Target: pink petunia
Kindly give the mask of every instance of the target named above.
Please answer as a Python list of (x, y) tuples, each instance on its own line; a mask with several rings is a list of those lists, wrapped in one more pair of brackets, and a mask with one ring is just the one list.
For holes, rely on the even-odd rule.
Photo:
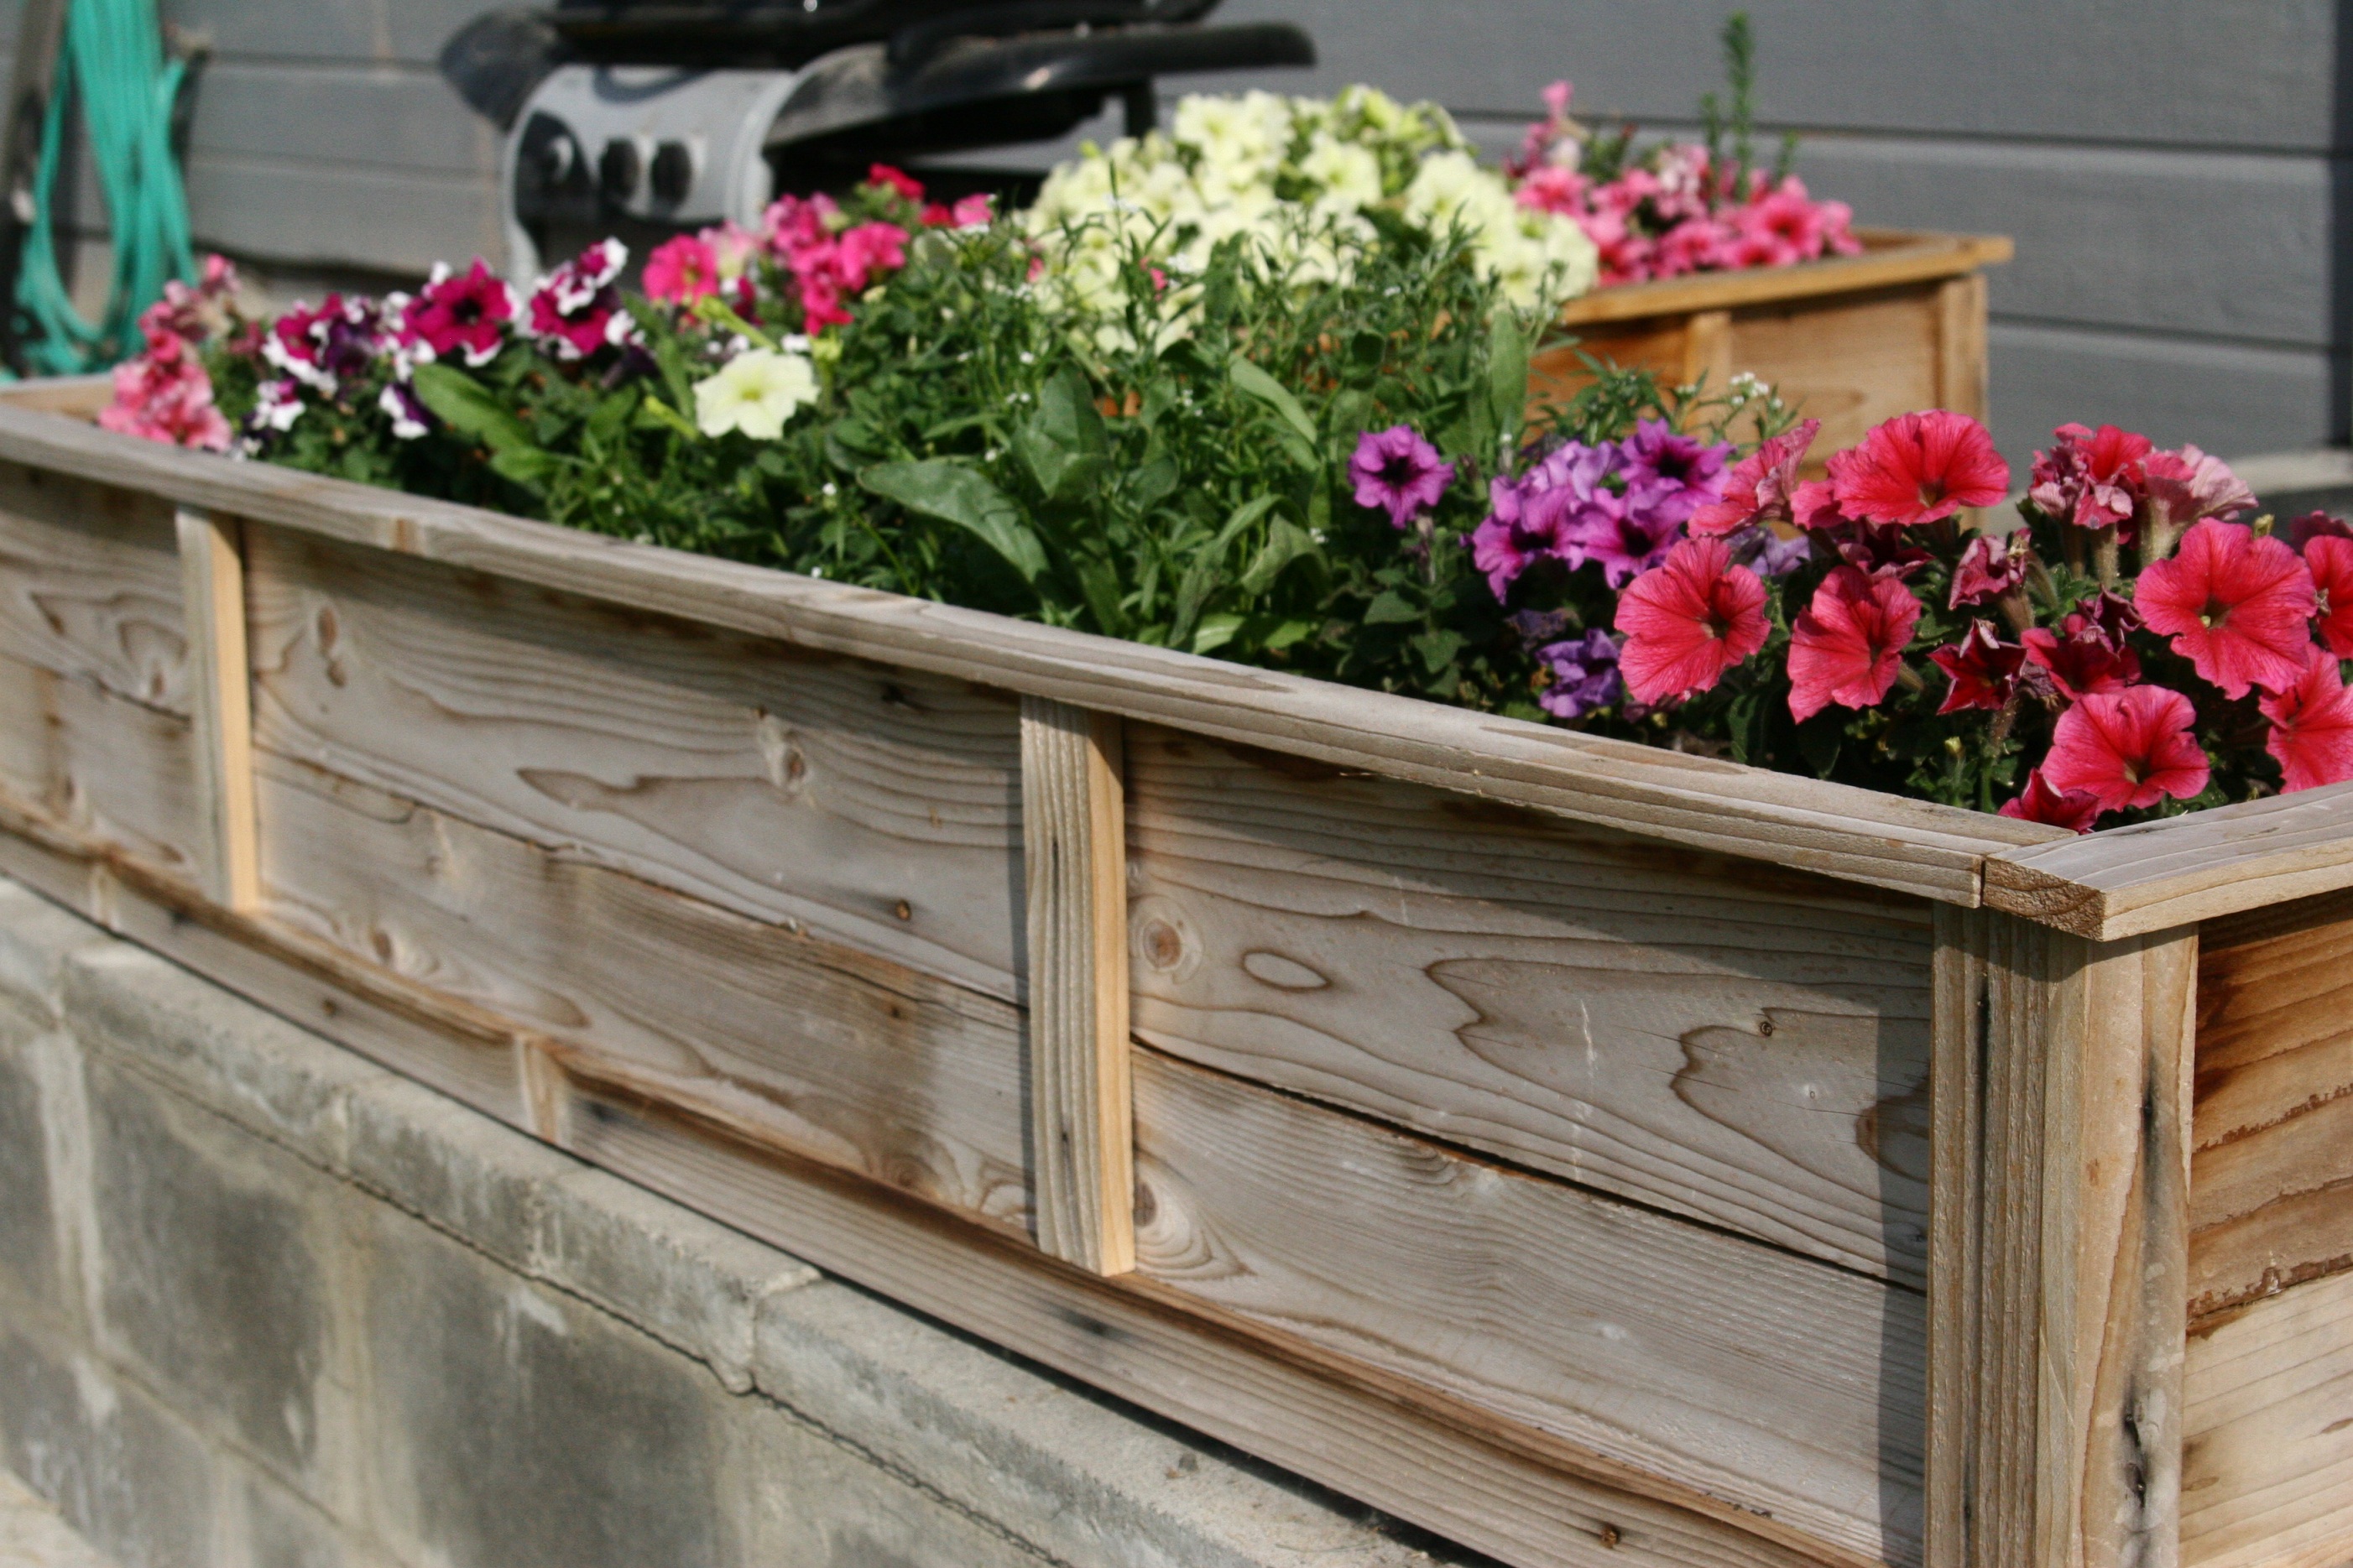
[(2277, 692), (2292, 686), (2302, 673), (2311, 649), (2309, 622), (2317, 602), (2313, 577), (2295, 552), (2277, 539), (2256, 536), (2249, 527), (2209, 520), (2189, 529), (2175, 557), (2147, 565), (2138, 578), (2134, 599), (2147, 627), (2171, 638), (2173, 651), (2191, 660), (2198, 674), (2236, 700), (2253, 686)]
[(1760, 650), (1768, 637), (1764, 584), (1753, 573), (1733, 563), (1730, 548), (1718, 539), (1677, 542), (1661, 565), (1637, 577), (1620, 597), (1614, 625), (1628, 638), (1620, 653), (1620, 669), (1630, 693), (1640, 701), (1651, 705), (1714, 688), (1725, 671)]
[(2168, 689), (2143, 685), (2117, 692), (2090, 694), (2061, 715), (2042, 772), (2052, 788), (2063, 792), (2081, 790), (2094, 795), (2103, 811), (2145, 808), (2165, 798), (2189, 799), (2205, 790), (2211, 773), (2209, 761), (2191, 731), (2195, 711), (2187, 697)]
[(721, 279), (719, 258), (712, 243), (697, 235), (679, 235), (662, 244), (649, 254), (642, 277), (643, 290), (649, 298), (659, 302), (686, 305), (717, 292)]
[(2282, 766), (2284, 792), (2291, 793), (2353, 779), (2353, 695), (2344, 685), (2341, 666), (2334, 657), (2315, 657), (2298, 681), (2290, 689), (2259, 699), (2258, 707), (2271, 725), (2264, 748)]
[(1939, 715), (1970, 710), (1999, 710), (2005, 706), (2016, 689), (2026, 650), (2021, 647), (2002, 642), (1989, 621), (1976, 620), (1960, 642), (1934, 649), (1928, 657), (1949, 679), (1949, 687), (1938, 710)]
[(2120, 524), (2133, 516), (2143, 485), (2142, 464), (2154, 445), (2146, 437), (2105, 424), (2095, 432), (2084, 426), (2071, 423), (2056, 428), (2052, 448), (2036, 455), (2030, 480), (2029, 500), (2046, 516), (2089, 529)]
[(1810, 605), (1793, 623), (1788, 668), (1792, 685), (1788, 708), (1800, 723), (1834, 701), (1848, 708), (1865, 709), (1880, 703), (1898, 677), (1904, 651), (1922, 614), (1921, 605), (1899, 579), (1870, 576), (1851, 565), (1835, 569), (1817, 589)]
[(2340, 658), (2353, 656), (2353, 539), (2329, 534), (2315, 534), (2305, 542), (2303, 557), (2314, 581), (2316, 595), (2316, 627), (2329, 653)]
[(458, 353), (468, 365), (480, 367), (497, 355), (519, 310), (515, 291), (478, 256), (465, 273), (457, 274), (445, 265), (437, 265), (424, 286), (402, 311), (402, 328), (411, 349), (419, 359), (435, 360)]
[(2060, 791), (2052, 788), (2041, 769), (2031, 771), (2026, 786), (2020, 795), (1998, 808), (2000, 816), (2062, 827), (2079, 834), (2088, 832), (2102, 809), (2098, 796), (2086, 790)]
[(1916, 525), (1952, 516), (1964, 508), (1995, 505), (2006, 497), (2010, 472), (1981, 424), (1965, 416), (1941, 410), (1899, 416), (1872, 429), (1860, 445), (1830, 458), (1831, 481), (1841, 508), (1851, 517), (1887, 525)]
[(2186, 445), (2177, 451), (2149, 451), (2141, 463), (2145, 503), (2153, 517), (2159, 513), (2178, 530), (2206, 518), (2229, 518), (2255, 505), (2255, 496), (2226, 464), (2193, 445)]
[(1357, 505), (1388, 512), (1393, 527), (1403, 530), (1441, 500), (1456, 472), (1455, 465), (1440, 461), (1439, 450), (1408, 425), (1401, 424), (1379, 432), (1363, 432), (1347, 468)]
[(867, 184), (887, 188), (906, 201), (921, 205), (924, 201), (925, 188), (921, 183), (904, 172), (893, 166), (877, 163), (871, 165), (867, 177)]
[(1732, 468), (1721, 500), (1699, 508), (1688, 521), (1688, 530), (1694, 536), (1723, 536), (1753, 524), (1794, 521), (1793, 500), (1799, 488), (1798, 469), (1820, 428), (1820, 420), (1808, 418), (1788, 431), (1761, 442), (1757, 450)]

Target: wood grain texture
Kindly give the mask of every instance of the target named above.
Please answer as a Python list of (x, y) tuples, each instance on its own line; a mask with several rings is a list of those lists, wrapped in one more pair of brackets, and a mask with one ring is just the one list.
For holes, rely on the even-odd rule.
[(2010, 240), (2000, 237), (1927, 234), (1863, 229), (1864, 252), (1854, 257), (1728, 273), (1706, 273), (1595, 290), (1566, 304), (1560, 318), (1564, 325), (1620, 321), (1766, 304), (1868, 290), (1962, 275), (2010, 260), (2014, 251)]
[(741, 1145), (659, 1107), (581, 1081), (584, 1103), (574, 1114), (574, 1152), (879, 1292), (1299, 1474), (1521, 1568), (1862, 1568), (1863, 1561), (1775, 1521), (1509, 1423), (1431, 1390), (1246, 1320), (1137, 1273), (1106, 1279), (1043, 1258), (1025, 1236), (955, 1223), (890, 1194), (782, 1154)]
[(2189, 1167), (2189, 1092), (2197, 937), (2189, 931), (2097, 945), (1991, 911), (1939, 910), (1934, 1232), (1930, 1293), (1931, 1414), (1927, 1560), (1933, 1568), (2087, 1568), (2122, 1562), (2167, 1568), (2178, 1561)]
[(1936, 283), (1916, 283), (1825, 300), (1762, 305), (1740, 310), (1734, 319), (1731, 361), (1735, 371), (1750, 371), (1774, 384), (1781, 396), (1801, 414), (1822, 421), (1810, 455), (1825, 465), (1831, 453), (1859, 443), (1872, 426), (1896, 415), (1936, 405), (1938, 392), (1939, 326)]
[(266, 913), (280, 925), (499, 1018), (557, 1060), (592, 1059), (606, 1078), (736, 1121), (763, 1138), (952, 1208), (1025, 1224), (1021, 1016), (1012, 1005), (842, 946), (744, 916), (263, 752), (258, 768), (271, 847), (265, 868)]
[(2353, 893), (2334, 893), (2209, 921), (2202, 930), (2200, 964), (2189, 1308), (2193, 1320), (2306, 1280), (2353, 1268)]
[(1996, 855), (1985, 864), (1985, 900), (1989, 905), (2105, 942), (2353, 887), (2353, 784), (2341, 784), (2201, 811), (2186, 816), (2119, 828)]
[(424, 805), (778, 924), (805, 930), (1012, 1001), (1022, 983), (1018, 710), (1011, 700), (950, 681), (832, 658), (489, 577), (269, 529), (252, 529), (248, 536), (258, 743)]
[(1131, 972), (1137, 1037), (1184, 1058), (1365, 1112), (1608, 1191), (1875, 1274), (1920, 1282), (1926, 1245), (1930, 936), (1925, 905), (1821, 879), (1662, 847), (1526, 813), (1134, 725), (1128, 738)]
[(1685, 322), (1677, 383), (1702, 388), (1707, 394), (1720, 395), (1725, 391), (1736, 370), (1732, 311), (1719, 309), (1694, 312)]
[[(561, 1118), (575, 1152), (866, 1286), (1286, 1468), (1526, 1568), (1865, 1568), (1863, 1562), (1788, 1526), (1228, 1313), (1134, 1274), (1106, 1279), (1048, 1258), (1018, 1223), (952, 1215), (915, 1195), (779, 1146), (746, 1120), (721, 1110), (667, 1107), (588, 1056), (558, 1054), (571, 1108)], [(259, 1004), (527, 1131), (540, 1119), (523, 1091), (514, 1047), (527, 1039), (495, 1015), (272, 921), (223, 910), (187, 888), (0, 802), (0, 868)]]
[(1117, 1275), (1134, 1268), (1134, 1120), (1130, 1078), (1125, 850), (1122, 721), (1035, 697), (1021, 701), (1022, 800), (1028, 899), (1029, 1034), (1032, 1202), (1039, 1245), (1058, 1258), (1099, 1274)]
[(1918, 1563), (1925, 1370), (1924, 1304), (1915, 1294), (1540, 1178), (1490, 1165), (1362, 1120), (1139, 1050), (1135, 1067), (1140, 1271), (1199, 1298), (1636, 1467), (1678, 1479), (1879, 1562)]
[(1160, 723), (1702, 847), (1973, 906), (1988, 852), (2052, 840), (2061, 830), (1321, 682), (553, 527), (259, 464), (237, 464), (0, 405), (0, 458), (148, 491), (175, 503), (214, 508), (280, 528), (480, 570), (506, 579), (787, 643), (803, 649), (869, 659)]
[(173, 714), (188, 714), (187, 637), (173, 509), (153, 495), (0, 462), (0, 653), (62, 676), (86, 679), (112, 693)]
[(1936, 406), (1967, 415), (1982, 422), (1989, 418), (1989, 364), (1988, 361), (1989, 282), (1981, 272), (1945, 280), (1935, 292), (1937, 310)]
[(2353, 1560), (2353, 1273), (2301, 1286), (2220, 1318), (2193, 1332), (2188, 1343), (2181, 1558), (2184, 1568), (2337, 1568)]
[(195, 749), (190, 720), (116, 695), (92, 680), (64, 676), (0, 653), (0, 791), (82, 837), (191, 884), (200, 876), (206, 836), (195, 805)]
[(259, 902), (259, 832), (254, 793), (242, 529), (236, 520), (183, 508), (175, 517), (189, 642), (189, 695), (193, 714), (194, 810), (202, 841), (200, 866), (205, 890), (216, 902), (235, 910), (252, 910)]

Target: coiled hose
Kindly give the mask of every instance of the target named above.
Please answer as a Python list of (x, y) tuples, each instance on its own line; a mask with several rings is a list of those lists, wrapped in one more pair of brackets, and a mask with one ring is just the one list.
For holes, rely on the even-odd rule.
[[(165, 59), (153, 0), (70, 0), (55, 87), (47, 108), (30, 221), (24, 241), (16, 300), (35, 331), (25, 353), (31, 370), (64, 375), (101, 368), (139, 351), (136, 319), (161, 294), (166, 279), (191, 278), (194, 267), (185, 195), (172, 143), (173, 112), (186, 67), (184, 61)], [(103, 194), (113, 247), (111, 277), (105, 313), (93, 324), (77, 311), (58, 265), (52, 217), (69, 101), (79, 101), (88, 130), (89, 147)]]

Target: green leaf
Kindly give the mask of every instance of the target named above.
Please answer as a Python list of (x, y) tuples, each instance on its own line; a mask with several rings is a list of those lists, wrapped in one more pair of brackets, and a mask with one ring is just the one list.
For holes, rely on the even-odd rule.
[(1508, 438), (1517, 434), (1527, 405), (1531, 344), (1529, 337), (1510, 310), (1499, 311), (1490, 330), (1488, 404), (1499, 437)]
[(1031, 584), (1048, 570), (1048, 558), (1021, 508), (978, 473), (952, 459), (892, 462), (868, 468), (859, 476), (862, 487), (914, 512), (965, 529), (990, 547)]
[(1122, 606), (1119, 581), (1116, 571), (1107, 560), (1091, 557), (1079, 563), (1075, 573), (1082, 594), (1100, 630), (1109, 636), (1124, 636), (1129, 619)]
[(1191, 651), (1197, 654), (1207, 654), (1229, 642), (1243, 625), (1244, 617), (1234, 614), (1219, 614), (1204, 617), (1192, 637)]
[(526, 425), (491, 390), (461, 371), (444, 363), (431, 363), (417, 365), (413, 382), (420, 400), (442, 421), (459, 434), (481, 441), (496, 453), (516, 448), (534, 449), (536, 446)]
[(1229, 362), (1229, 377), (1236, 390), (1267, 405), (1304, 442), (1312, 455), (1317, 437), (1316, 427), (1294, 395), (1257, 364), (1238, 354)]
[(1392, 590), (1384, 590), (1368, 606), (1362, 618), (1364, 625), (1375, 625), (1416, 622), (1422, 619), (1422, 612)]
[(1298, 558), (1314, 552), (1316, 547), (1307, 531), (1286, 519), (1278, 519), (1270, 528), (1267, 539), (1243, 574), (1239, 584), (1244, 593), (1254, 597), (1270, 588), (1283, 568)]
[(1102, 418), (1092, 400), (1092, 391), (1082, 371), (1067, 365), (1040, 389), (1038, 411), (1016, 431), (1015, 445), (1050, 501), (1075, 499), (1099, 479), (1106, 465), (1108, 443)]
[(1421, 658), (1427, 669), (1435, 677), (1450, 665), (1467, 640), (1461, 633), (1449, 629), (1440, 629), (1428, 632), (1410, 640), (1410, 645)]

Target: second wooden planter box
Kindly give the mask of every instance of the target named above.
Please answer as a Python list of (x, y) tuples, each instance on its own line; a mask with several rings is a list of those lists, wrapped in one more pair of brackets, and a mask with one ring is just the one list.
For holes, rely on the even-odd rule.
[(2353, 1542), (2353, 1199), (2348, 1196), (2353, 789), (2338, 788), (2079, 840), (2031, 826), (770, 573), (112, 437), (53, 415), (0, 406), (0, 868), (296, 1020), (578, 1153), (925, 1311), (1521, 1566), (2320, 1564)]

